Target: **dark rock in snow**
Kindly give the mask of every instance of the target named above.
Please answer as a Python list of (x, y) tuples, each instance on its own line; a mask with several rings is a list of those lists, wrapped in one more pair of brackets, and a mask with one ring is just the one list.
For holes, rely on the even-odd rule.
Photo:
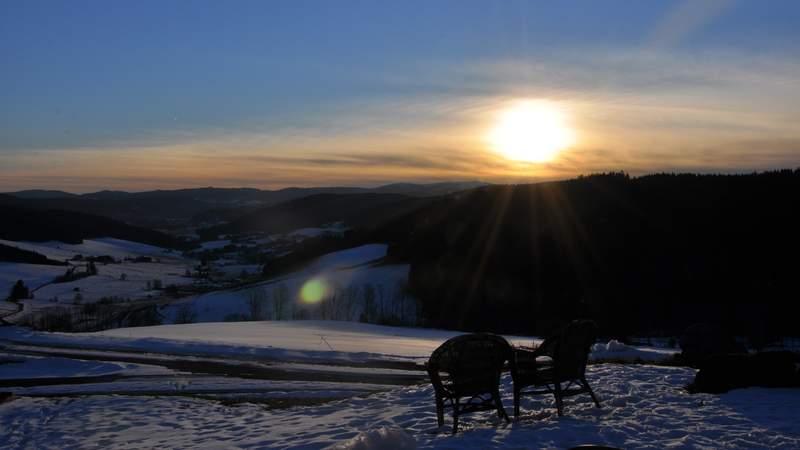
[(688, 390), (693, 393), (723, 393), (733, 389), (749, 387), (800, 387), (800, 354), (788, 351), (776, 351), (751, 354), (727, 354), (713, 356), (700, 363), (700, 369), (696, 374), (694, 382), (688, 386)]

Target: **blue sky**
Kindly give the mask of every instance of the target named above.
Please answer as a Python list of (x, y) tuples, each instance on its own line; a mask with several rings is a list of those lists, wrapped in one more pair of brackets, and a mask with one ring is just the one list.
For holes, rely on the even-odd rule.
[[(578, 1), (542, 2), (408, 1), (265, 1), (251, 2), (159, 1), (161, 2), (7, 1), (0, 3), (0, 176), (0, 190), (43, 187), (82, 191), (105, 188), (136, 189), (206, 185), (271, 187), (328, 184), (369, 185), (383, 182), (482, 179), (489, 181), (531, 181), (564, 177), (599, 170), (626, 170), (635, 173), (663, 170), (728, 171), (800, 166), (800, 134), (790, 126), (800, 118), (800, 1)], [(581, 140), (560, 158), (542, 165), (506, 161), (489, 150), (481, 138), (497, 111), (520, 99), (542, 99), (562, 105)]]

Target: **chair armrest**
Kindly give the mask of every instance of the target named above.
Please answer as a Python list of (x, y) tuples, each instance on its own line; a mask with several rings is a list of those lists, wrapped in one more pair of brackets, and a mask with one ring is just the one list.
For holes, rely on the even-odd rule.
[(512, 369), (518, 369), (528, 371), (539, 369), (551, 366), (554, 363), (552, 357), (539, 349), (514, 348), (512, 358), (510, 362)]

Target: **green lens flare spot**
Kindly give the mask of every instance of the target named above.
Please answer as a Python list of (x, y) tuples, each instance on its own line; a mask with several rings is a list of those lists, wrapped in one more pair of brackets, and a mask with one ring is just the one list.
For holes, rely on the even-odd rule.
[(300, 291), (300, 297), (303, 302), (308, 303), (317, 303), (324, 297), (326, 289), (324, 281), (317, 279), (312, 279), (305, 282)]

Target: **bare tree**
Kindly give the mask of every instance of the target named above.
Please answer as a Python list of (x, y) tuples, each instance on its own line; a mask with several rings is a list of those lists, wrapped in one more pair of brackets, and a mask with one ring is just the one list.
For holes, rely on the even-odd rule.
[(288, 289), (285, 283), (281, 283), (273, 288), (273, 295), (272, 293), (273, 302), (274, 320), (282, 320), (284, 316), (285, 312), (285, 308), (288, 301), (289, 296)]
[(248, 307), (250, 320), (257, 321), (265, 320), (266, 318), (267, 292), (261, 287), (257, 287), (248, 291), (247, 298), (247, 305)]
[(406, 293), (406, 285), (403, 280), (399, 280), (394, 287), (391, 302), (397, 310), (398, 319), (401, 323), (414, 325), (416, 324), (415, 311), (412, 311), (409, 304), (409, 299)]
[(358, 302), (359, 296), (359, 292), (358, 287), (353, 285), (349, 285), (344, 292), (344, 304), (343, 308), (344, 312), (344, 320), (354, 320), (354, 314), (356, 311), (356, 306)]
[(336, 303), (337, 299), (335, 290), (330, 296), (326, 298), (321, 301), (318, 310), (319, 310), (320, 318), (324, 320), (328, 320), (333, 319), (335, 312)]
[(390, 319), (392, 315), (391, 312), (387, 313), (387, 310), (385, 290), (383, 284), (375, 284), (375, 297), (377, 309), (377, 317), (374, 318), (375, 321), (380, 322)]
[(363, 310), (362, 315), (360, 319), (361, 322), (371, 323), (374, 319), (375, 313), (375, 301), (376, 295), (374, 286), (370, 283), (364, 283), (362, 290), (363, 300)]
[(178, 305), (176, 310), (175, 319), (175, 324), (181, 324), (194, 323), (197, 319), (197, 312), (193, 303), (186, 302)]

